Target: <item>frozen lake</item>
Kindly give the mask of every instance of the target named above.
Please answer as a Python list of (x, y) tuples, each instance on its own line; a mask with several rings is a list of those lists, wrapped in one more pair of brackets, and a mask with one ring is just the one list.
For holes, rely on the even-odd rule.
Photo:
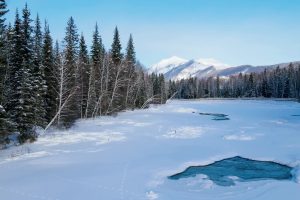
[(213, 183), (222, 186), (234, 186), (236, 181), (253, 181), (273, 179), (276, 180), (293, 180), (293, 168), (289, 167), (289, 166), (270, 161), (259, 161), (238, 156), (235, 157), (223, 159), (207, 165), (197, 166), (191, 166), (182, 172), (169, 176), (169, 179), (174, 180), (179, 180), (179, 179), (195, 177), (198, 175), (205, 175), (207, 180), (213, 181)]
[[(114, 200), (124, 199), (128, 200), (157, 199), (167, 200), (236, 199), (279, 199), (299, 200), (300, 193), (300, 104), (292, 101), (257, 100), (210, 100), (182, 101), (174, 100), (163, 106), (152, 106), (151, 109), (125, 112), (116, 117), (103, 117), (93, 120), (87, 120), (79, 121), (72, 129), (63, 132), (53, 131), (43, 136), (35, 143), (0, 151), (0, 200), (7, 200), (21, 199), (26, 200), (38, 199), (57, 200), (80, 200), (84, 199), (93, 200), (105, 199)], [(208, 165), (217, 161), (237, 156), (253, 159), (259, 161), (271, 161), (292, 167), (292, 178), (285, 180), (276, 180), (270, 179), (249, 181), (239, 181), (239, 177), (229, 173), (226, 179), (235, 184), (225, 187), (210, 180), (207, 175), (201, 174), (191, 177), (174, 180), (167, 179), (169, 176), (182, 172), (190, 166)]]

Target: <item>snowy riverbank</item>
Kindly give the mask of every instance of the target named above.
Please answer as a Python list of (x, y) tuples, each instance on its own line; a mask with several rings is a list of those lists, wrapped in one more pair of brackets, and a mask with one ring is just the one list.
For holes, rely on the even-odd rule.
[[(54, 131), (40, 137), (37, 142), (7, 149), (0, 152), (0, 168), (1, 176), (0, 183), (1, 199), (5, 200), (24, 199), (54, 199), (58, 200), (105, 199), (160, 199), (164, 200), (185, 199), (284, 199), (298, 199), (300, 195), (299, 185), (300, 147), (300, 104), (292, 101), (258, 100), (210, 100), (182, 101), (174, 100), (163, 106), (153, 106), (149, 109), (125, 112), (116, 117), (102, 117), (97, 119), (78, 121), (74, 127), (67, 131)], [(274, 161), (294, 167), (293, 173), (294, 180), (281, 181), (273, 180), (266, 180), (247, 182), (236, 182), (235, 186), (225, 187), (219, 186), (202, 175), (191, 178), (176, 180), (168, 180), (168, 176), (182, 171), (191, 165), (203, 165), (234, 156), (241, 156), (253, 159), (267, 161)], [(199, 113), (219, 113), (228, 115), (229, 120), (213, 120), (211, 115), (199, 115)]]

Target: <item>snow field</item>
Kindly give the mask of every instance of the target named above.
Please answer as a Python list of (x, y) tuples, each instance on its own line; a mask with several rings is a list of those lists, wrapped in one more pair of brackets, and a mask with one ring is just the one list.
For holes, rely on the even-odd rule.
[[(180, 101), (174, 100), (165, 105), (159, 106), (153, 106), (149, 109), (123, 112), (116, 117), (104, 117), (88, 120), (79, 120), (74, 127), (67, 131), (60, 131), (52, 130), (40, 136), (37, 142), (7, 149), (0, 152), (0, 182), (1, 200), (30, 199), (80, 200), (85, 199), (132, 199), (136, 200), (147, 199), (177, 200), (188, 199), (265, 199), (298, 199), (300, 195), (299, 184), (300, 142), (300, 117), (294, 116), (300, 114), (300, 104), (291, 101), (255, 100), (208, 100)], [(199, 175), (193, 178), (181, 179), (176, 181), (167, 179), (167, 176), (180, 172), (192, 165), (205, 165), (221, 159), (238, 156), (259, 160), (274, 161), (292, 166), (293, 170), (294, 180), (288, 181), (265, 180), (250, 182), (236, 182), (236, 186), (228, 187), (222, 187), (215, 184), (204, 175)], [(196, 114), (200, 112), (205, 113), (221, 113), (229, 115), (230, 120), (222, 121), (214, 121), (211, 116), (205, 116)], [(228, 177), (235, 181), (237, 177)]]

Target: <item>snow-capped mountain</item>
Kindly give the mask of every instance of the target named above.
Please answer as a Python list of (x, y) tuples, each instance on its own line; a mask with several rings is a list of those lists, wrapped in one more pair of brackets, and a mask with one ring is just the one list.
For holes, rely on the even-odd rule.
[(154, 65), (149, 69), (149, 73), (165, 74), (166, 73), (183, 64), (187, 62), (188, 60), (183, 59), (175, 56), (169, 58), (161, 60), (160, 62)]
[[(266, 68), (270, 69), (274, 69), (278, 66), (281, 68), (287, 67), (290, 63), (285, 63), (273, 65), (261, 66), (244, 65), (235, 67), (232, 67), (226, 64), (224, 64), (214, 59), (209, 58), (209, 59), (188, 60), (174, 56), (168, 59), (164, 59), (158, 63), (152, 66), (148, 71), (150, 73), (164, 74), (167, 80), (175, 80), (186, 79), (192, 77), (204, 78), (218, 75), (222, 77), (227, 77), (232, 75), (236, 75), (240, 73), (262, 72)], [(291, 62), (294, 64), (300, 64), (300, 62)]]
[(226, 69), (230, 67), (229, 65), (225, 64), (222, 63), (214, 59), (209, 58), (209, 59), (202, 58), (197, 60), (188, 60), (173, 56), (173, 57), (166, 59), (164, 59), (158, 63), (152, 66), (148, 71), (149, 73), (153, 73), (164, 74), (166, 78), (167, 79), (178, 80), (187, 78), (192, 77), (197, 77), (202, 78), (208, 76), (212, 76), (216, 71)]

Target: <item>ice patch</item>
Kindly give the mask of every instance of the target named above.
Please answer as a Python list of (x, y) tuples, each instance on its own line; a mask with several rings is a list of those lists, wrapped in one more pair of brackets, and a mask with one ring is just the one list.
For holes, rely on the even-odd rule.
[(227, 135), (223, 137), (225, 140), (242, 141), (251, 141), (256, 139), (255, 137), (247, 135)]
[(146, 196), (148, 200), (153, 200), (158, 199), (158, 194), (152, 191), (148, 192), (147, 191)]
[(220, 186), (231, 186), (235, 185), (235, 181), (240, 179), (244, 181), (252, 181), (260, 179), (288, 180), (292, 178), (291, 172), (292, 168), (286, 165), (270, 161), (265, 161), (253, 160), (245, 158), (238, 156), (233, 157), (217, 161), (211, 164), (203, 166), (191, 166), (181, 172), (168, 177), (169, 179), (173, 180), (177, 180), (187, 178), (192, 178), (200, 174), (205, 174), (211, 180), (216, 184)]
[(185, 127), (178, 128), (176, 129), (172, 129), (165, 134), (162, 136), (166, 138), (181, 139), (191, 139), (200, 137), (203, 133), (203, 128), (201, 127), (191, 127), (187, 126)]

